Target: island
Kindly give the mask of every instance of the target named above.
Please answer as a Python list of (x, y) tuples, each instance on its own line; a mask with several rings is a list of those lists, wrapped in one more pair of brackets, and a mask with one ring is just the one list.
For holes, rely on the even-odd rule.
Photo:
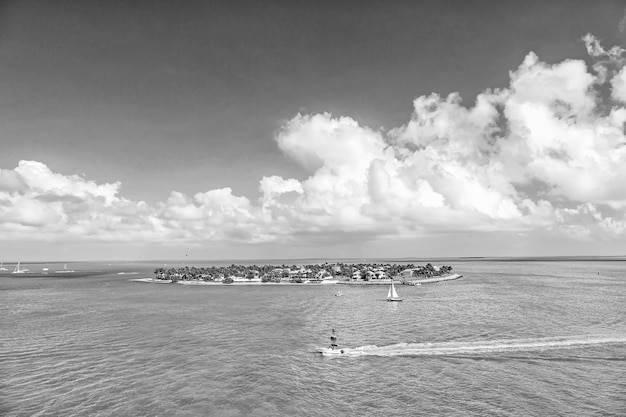
[(373, 263), (330, 263), (326, 262), (321, 264), (299, 265), (239, 265), (198, 267), (192, 266), (187, 266), (176, 268), (155, 268), (154, 273), (154, 278), (145, 278), (133, 280), (144, 282), (173, 283), (194, 285), (231, 284), (331, 284), (356, 285), (388, 285), (392, 280), (401, 284), (416, 285), (459, 279), (461, 275), (452, 273), (452, 267), (445, 265), (439, 266), (428, 263), (422, 266), (411, 264)]

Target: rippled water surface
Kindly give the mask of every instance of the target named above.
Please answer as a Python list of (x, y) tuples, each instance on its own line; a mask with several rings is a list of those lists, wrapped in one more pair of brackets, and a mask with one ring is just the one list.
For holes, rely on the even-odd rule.
[[(131, 278), (149, 276), (156, 264), (68, 264), (77, 273), (31, 277), (0, 276), (0, 416), (371, 416), (460, 415), (477, 416), (626, 415), (626, 263), (618, 261), (517, 262), (447, 261), (463, 279), (414, 287), (398, 285), (403, 303), (386, 303), (386, 286), (205, 286), (163, 285), (132, 282)], [(331, 327), (339, 331), (339, 344), (353, 355), (325, 358), (313, 351), (327, 346)], [(344, 297), (333, 296), (340, 288)], [(139, 272), (130, 276), (119, 272)]]

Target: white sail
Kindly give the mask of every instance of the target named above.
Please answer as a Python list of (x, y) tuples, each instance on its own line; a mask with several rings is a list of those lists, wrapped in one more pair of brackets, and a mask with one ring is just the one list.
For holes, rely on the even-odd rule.
[(21, 269), (20, 267), (20, 263), (19, 260), (13, 272), (12, 273), (16, 274), (20, 273), (18, 274), (24, 273), (28, 271), (27, 269)]
[(66, 269), (67, 268), (67, 264), (64, 264), (64, 268), (61, 270), (53, 271), (56, 273), (72, 273), (76, 271)]
[(394, 282), (392, 281), (388, 291), (387, 300), (390, 301), (402, 301), (402, 300), (398, 295), (395, 289)]
[(390, 290), (391, 292), (391, 298), (398, 298), (398, 295), (395, 289), (394, 283), (392, 281)]

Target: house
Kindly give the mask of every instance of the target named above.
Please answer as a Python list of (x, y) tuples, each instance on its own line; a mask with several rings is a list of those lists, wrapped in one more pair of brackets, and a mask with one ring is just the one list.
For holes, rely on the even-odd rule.
[(414, 271), (417, 271), (416, 267), (411, 269), (406, 269), (400, 272), (399, 277), (402, 279), (406, 279), (411, 277), (414, 275)]
[(290, 269), (288, 268), (275, 268), (271, 271), (271, 275), (275, 278), (279, 278), (282, 280), (289, 280), (290, 273)]
[(319, 270), (315, 275), (315, 279), (323, 279), (327, 277), (330, 277), (331, 275), (330, 273), (323, 269), (321, 270)]
[(381, 270), (377, 270), (373, 271), (374, 275), (374, 278), (372, 279), (382, 280), (387, 279), (389, 278), (387, 274), (384, 270), (380, 269)]

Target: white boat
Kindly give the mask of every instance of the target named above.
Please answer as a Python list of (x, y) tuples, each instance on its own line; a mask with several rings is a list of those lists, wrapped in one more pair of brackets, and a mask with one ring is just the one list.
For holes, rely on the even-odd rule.
[(340, 349), (338, 346), (337, 341), (338, 337), (336, 332), (334, 328), (331, 333), (330, 340), (331, 342), (329, 347), (327, 348), (322, 348), (316, 352), (326, 356), (333, 356), (340, 355), (344, 354), (344, 349)]
[(323, 348), (315, 352), (325, 356), (340, 356), (344, 355), (348, 356), (349, 354), (347, 349), (341, 349), (335, 348), (337, 349), (329, 348)]
[(344, 295), (341, 291), (337, 292), (335, 295), (336, 297), (340, 297)]
[(29, 270), (27, 269), (21, 269), (20, 267), (20, 263), (19, 260), (13, 272), (11, 273), (15, 274), (19, 274), (29, 272)]
[(0, 271), (7, 271), (7, 268), (3, 267), (3, 263), (4, 262), (0, 261)]
[(398, 295), (395, 289), (394, 283), (392, 280), (391, 283), (387, 296), (387, 301), (402, 301), (402, 298), (398, 296)]

